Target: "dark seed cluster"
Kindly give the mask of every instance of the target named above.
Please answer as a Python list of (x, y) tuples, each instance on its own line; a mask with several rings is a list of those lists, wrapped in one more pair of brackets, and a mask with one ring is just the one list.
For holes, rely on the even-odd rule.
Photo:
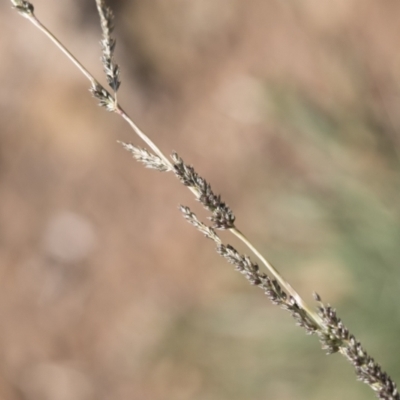
[(32, 16), (34, 12), (34, 7), (30, 2), (23, 0), (12, 0), (13, 8), (17, 10), (18, 12), (24, 16)]
[(277, 305), (288, 311), (296, 321), (298, 325), (304, 328), (309, 335), (316, 331), (317, 327), (314, 322), (310, 319), (308, 315), (297, 303), (294, 298), (290, 296), (284, 291), (276, 280), (269, 278), (265, 273), (260, 272), (258, 264), (252, 261), (248, 256), (240, 254), (235, 248), (230, 245), (219, 244), (217, 247), (217, 252), (229, 262), (235, 266), (237, 271), (243, 274), (250, 283), (261, 288), (273, 304)]
[[(214, 223), (213, 227), (217, 229), (229, 229), (234, 227), (235, 216), (232, 211), (221, 199), (219, 195), (215, 195), (211, 188), (210, 184), (204, 179), (199, 176), (192, 166), (186, 165), (180, 157), (174, 152), (171, 158), (173, 161), (172, 170), (179, 179), (184, 185), (195, 189), (198, 194), (197, 198), (207, 210), (211, 211), (212, 215), (210, 218)], [(171, 165), (166, 163), (164, 160), (145, 149), (140, 148), (131, 144), (121, 143), (126, 150), (130, 151), (135, 159), (143, 163), (146, 167), (162, 171), (171, 171)], [(102, 106), (109, 107), (108, 102), (107, 91), (99, 85), (96, 90), (92, 90), (93, 95), (99, 99)]]
[(185, 186), (194, 188), (198, 193), (197, 199), (201, 202), (206, 209), (212, 212), (211, 220), (214, 224), (214, 228), (219, 229), (229, 229), (234, 228), (235, 217), (232, 211), (227, 204), (221, 201), (221, 197), (213, 192), (210, 185), (206, 180), (199, 176), (192, 166), (185, 164), (181, 158), (174, 152), (171, 157), (174, 163), (174, 172), (175, 174)]
[(97, 83), (96, 82), (89, 90), (95, 98), (99, 100), (99, 106), (104, 107), (107, 111), (111, 112), (115, 111), (115, 101), (114, 99), (108, 91), (101, 85)]
[(371, 357), (367, 353), (353, 335), (349, 331), (338, 316), (335, 310), (329, 305), (325, 306), (321, 301), (320, 297), (316, 295), (316, 299), (319, 303), (318, 311), (320, 316), (327, 326), (328, 332), (317, 332), (323, 347), (329, 353), (340, 352), (350, 361), (354, 368), (358, 379), (371, 387), (375, 392), (379, 399), (390, 400), (400, 400), (400, 395), (396, 385), (390, 377), (384, 372), (379, 364)]

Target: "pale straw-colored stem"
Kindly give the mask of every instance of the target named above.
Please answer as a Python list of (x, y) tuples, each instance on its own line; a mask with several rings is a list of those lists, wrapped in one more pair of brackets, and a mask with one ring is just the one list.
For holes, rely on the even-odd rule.
[(41, 31), (61, 50), (74, 64), (85, 76), (90, 82), (94, 86), (99, 83), (92, 75), (76, 58), (42, 23), (37, 19), (35, 15), (33, 15), (26, 17)]

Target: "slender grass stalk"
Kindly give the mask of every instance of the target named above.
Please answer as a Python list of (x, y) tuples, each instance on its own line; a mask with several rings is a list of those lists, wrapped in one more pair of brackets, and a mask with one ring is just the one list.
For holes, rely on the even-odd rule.
[(79, 61), (57, 38), (38, 20), (33, 12), (33, 7), (32, 11), (27, 17), (32, 23), (52, 41), (75, 65), (90, 82), (93, 87), (99, 83), (96, 80), (89, 72)]
[[(113, 31), (113, 13), (103, 0), (95, 0), (100, 19), (100, 24), (103, 36), (101, 43), (103, 55), (102, 62), (107, 81), (113, 92), (112, 96), (78, 60), (35, 16), (33, 4), (24, 0), (11, 0), (14, 8), (31, 22), (42, 32), (67, 56), (89, 81), (91, 85), (90, 91), (104, 108), (121, 116), (131, 128), (149, 147), (153, 153), (132, 144), (120, 143), (139, 161), (147, 167), (163, 172), (173, 172), (180, 181), (192, 191), (196, 198), (212, 215), (210, 219), (213, 223), (213, 227), (202, 223), (188, 207), (181, 206), (180, 210), (187, 221), (215, 243), (217, 253), (223, 257), (245, 276), (250, 283), (261, 288), (273, 303), (288, 311), (300, 326), (304, 328), (308, 334), (317, 334), (323, 347), (329, 354), (339, 352), (353, 364), (358, 379), (369, 385), (380, 399), (391, 400), (400, 400), (400, 396), (395, 383), (366, 352), (337, 316), (336, 311), (329, 306), (323, 304), (319, 295), (315, 294), (314, 298), (318, 303), (317, 311), (313, 311), (277, 270), (265, 258), (236, 226), (234, 212), (213, 191), (205, 179), (199, 176), (192, 166), (185, 164), (177, 154), (173, 153), (170, 161), (156, 145), (133, 121), (117, 101), (117, 92), (121, 84), (119, 66), (115, 63), (113, 58), (116, 42), (111, 35)], [(260, 271), (258, 265), (247, 256), (241, 254), (230, 244), (225, 245), (216, 233), (215, 229), (228, 230), (245, 244), (266, 268), (268, 274)]]

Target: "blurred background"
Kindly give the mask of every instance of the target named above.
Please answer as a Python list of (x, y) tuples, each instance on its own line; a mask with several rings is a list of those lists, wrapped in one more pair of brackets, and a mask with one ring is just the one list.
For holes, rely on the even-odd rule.
[[(250, 286), (243, 277), (215, 253), (213, 244), (185, 222), (176, 206), (183, 203), (206, 218), (189, 191), (171, 175), (145, 169), (116, 143), (117, 139), (143, 145), (120, 118), (99, 108), (88, 92), (89, 85), (83, 76), (35, 27), (12, 10), (10, 1), (0, 3), (0, 87), (0, 398), (6, 400), (150, 400), (374, 399), (369, 387), (357, 382), (351, 366), (339, 355), (325, 356), (316, 337), (308, 337), (285, 312), (272, 305), (259, 289)], [(236, 212), (237, 225), (310, 303), (314, 290), (335, 307), (350, 329), (393, 378), (400, 382), (400, 309), (397, 296), (400, 288), (400, 54), (398, 50), (400, 2), (392, 0), (251, 0), (109, 0), (116, 16), (117, 60), (121, 67), (122, 83), (118, 99), (135, 121), (168, 155), (175, 150), (201, 174)], [(104, 82), (100, 60), (100, 31), (94, 1), (68, 0), (35, 0), (36, 14), (97, 78)], [(246, 251), (230, 234), (222, 234), (224, 240)]]

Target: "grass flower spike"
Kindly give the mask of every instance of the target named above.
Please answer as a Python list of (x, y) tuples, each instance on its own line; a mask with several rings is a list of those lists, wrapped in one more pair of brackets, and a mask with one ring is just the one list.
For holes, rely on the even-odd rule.
[(103, 38), (101, 42), (103, 53), (102, 58), (102, 62), (106, 76), (108, 84), (113, 89), (115, 96), (120, 86), (121, 82), (119, 78), (119, 66), (114, 62), (113, 57), (114, 51), (116, 44), (115, 39), (111, 37), (114, 27), (113, 19), (114, 19), (113, 13), (111, 9), (107, 6), (106, 6), (104, 1), (100, 0), (96, 0), (97, 7), (100, 18), (102, 32), (103, 34)]
[[(111, 91), (110, 93), (80, 62), (35, 16), (33, 4), (23, 0), (11, 0), (14, 9), (29, 20), (39, 29), (66, 55), (90, 82), (90, 91), (102, 107), (122, 117), (148, 148), (141, 148), (135, 144), (119, 142), (130, 154), (147, 168), (154, 169), (160, 172), (172, 172), (182, 184), (194, 194), (195, 198), (210, 214), (211, 226), (201, 222), (188, 206), (179, 206), (184, 218), (215, 245), (216, 252), (245, 277), (250, 284), (261, 289), (272, 303), (289, 312), (297, 324), (303, 328), (306, 333), (318, 336), (324, 350), (329, 354), (340, 353), (353, 365), (357, 378), (361, 381), (369, 385), (379, 399), (390, 400), (400, 400), (400, 396), (395, 383), (367, 353), (347, 328), (330, 305), (324, 305), (319, 296), (315, 295), (317, 307), (310, 307), (292, 287), (286, 279), (274, 268), (237, 227), (237, 221), (233, 210), (213, 190), (208, 182), (196, 172), (193, 166), (186, 164), (178, 154), (174, 153), (169, 159), (146, 134), (142, 132), (117, 101), (117, 93), (121, 83), (119, 65), (113, 60), (116, 41), (112, 36), (114, 24), (112, 11), (103, 0), (95, 0), (100, 19), (102, 34), (101, 46), (102, 50), (102, 63), (106, 79)], [(218, 235), (216, 230), (226, 230), (241, 240), (253, 255), (240, 254), (230, 243), (224, 243)]]

